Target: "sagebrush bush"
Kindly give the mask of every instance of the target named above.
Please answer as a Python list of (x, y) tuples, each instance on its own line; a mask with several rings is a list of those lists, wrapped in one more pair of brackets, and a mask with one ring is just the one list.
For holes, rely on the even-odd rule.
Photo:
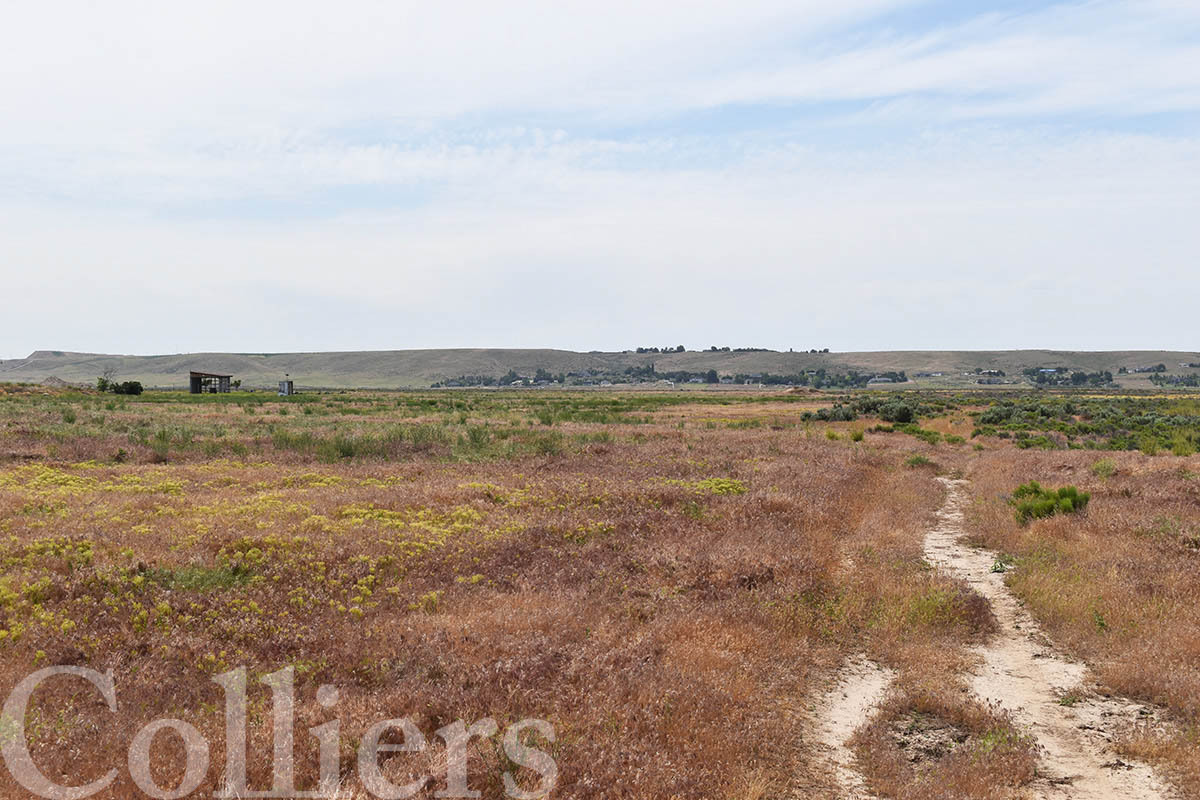
[(879, 417), (885, 421), (896, 423), (908, 423), (913, 422), (915, 415), (913, 408), (907, 404), (902, 402), (893, 402), (881, 406), (879, 410)]

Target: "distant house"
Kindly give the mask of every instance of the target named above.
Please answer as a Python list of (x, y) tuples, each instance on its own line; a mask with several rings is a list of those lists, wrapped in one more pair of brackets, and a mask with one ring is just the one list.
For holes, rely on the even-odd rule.
[(227, 393), (231, 392), (232, 375), (194, 371), (190, 371), (190, 393), (194, 394), (213, 393)]
[(278, 396), (291, 396), (295, 394), (294, 383), (292, 380), (288, 379), (279, 382)]

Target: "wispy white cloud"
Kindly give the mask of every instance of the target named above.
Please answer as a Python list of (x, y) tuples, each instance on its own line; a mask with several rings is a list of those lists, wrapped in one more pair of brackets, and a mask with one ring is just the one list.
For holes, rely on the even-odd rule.
[[(0, 270), (12, 302), (0, 322), (8, 357), (36, 347), (121, 350), (334, 348), (502, 344), (600, 347), (660, 340), (810, 346), (814, 335), (835, 347), (942, 346), (1185, 346), (1186, 334), (1168, 313), (1200, 290), (1190, 262), (1200, 240), (1192, 221), (1200, 203), (1200, 7), (1170, 0), (1072, 2), (1016, 13), (993, 10), (945, 22), (916, 0), (664, 2), (254, 4), (80, 6), (70, 17), (38, 5), (23, 6), (0, 34)], [(263, 304), (307, 309), (321, 297), (332, 311), (313, 326), (280, 330)], [(197, 332), (176, 323), (220, 298), (230, 305), (222, 332)], [(1092, 324), (1095, 315), (1119, 308), (1130, 328)], [(1046, 275), (1089, 292), (1066, 297), (1046, 288)], [(1135, 299), (1145, 285), (1166, 285), (1153, 306)], [(114, 328), (114, 317), (146, 322)]]

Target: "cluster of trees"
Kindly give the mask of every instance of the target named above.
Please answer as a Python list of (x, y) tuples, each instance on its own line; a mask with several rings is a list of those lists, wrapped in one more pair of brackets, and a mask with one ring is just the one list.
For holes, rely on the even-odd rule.
[(651, 353), (679, 353), (686, 352), (684, 345), (678, 345), (674, 347), (665, 347), (661, 348), (655, 347), (637, 347), (636, 352), (640, 354)]
[(1092, 386), (1096, 387), (1112, 385), (1113, 381), (1113, 375), (1111, 371), (1099, 371), (1092, 373), (1080, 371), (1072, 371), (1068, 368), (1056, 368), (1052, 371), (1048, 371), (1035, 367), (1030, 367), (1022, 371), (1025, 377), (1040, 386), (1071, 386), (1075, 387)]
[[(483, 386), (507, 386), (515, 383), (532, 384), (566, 384), (571, 381), (586, 384), (606, 380), (614, 382), (651, 382), (667, 380), (679, 383), (694, 382), (717, 384), (721, 379), (716, 369), (696, 372), (684, 370), (658, 371), (654, 362), (643, 365), (626, 367), (622, 373), (607, 373), (597, 370), (589, 370), (586, 378), (579, 375), (553, 374), (540, 367), (532, 377), (522, 375), (511, 369), (505, 376), (465, 375), (432, 384), (433, 388)], [(828, 372), (822, 368), (814, 371), (792, 374), (737, 374), (730, 379), (736, 383), (759, 383), (770, 385), (810, 386), (814, 388), (863, 388), (875, 377), (890, 378), (893, 382), (902, 383), (909, 379), (904, 371), (873, 374), (863, 374), (853, 371), (846, 374)]]
[(533, 384), (538, 383), (565, 383), (567, 376), (563, 373), (553, 374), (542, 368), (538, 368), (532, 377), (523, 375), (511, 369), (504, 375), (499, 377), (482, 375), (465, 375), (433, 383), (431, 388), (485, 386), (507, 386), (517, 383)]
[[(732, 348), (728, 346), (721, 347), (713, 345), (709, 348), (709, 352), (770, 352), (769, 348), (747, 347)], [(810, 354), (827, 353), (831, 352), (828, 347), (823, 349), (811, 349), (808, 351)]]
[(734, 382), (742, 383), (748, 380), (766, 385), (783, 385), (810, 386), (814, 388), (859, 388), (867, 386), (873, 378), (887, 378), (896, 383), (907, 382), (908, 378), (904, 371), (869, 374), (862, 374), (852, 370), (845, 374), (828, 372), (823, 368), (810, 372), (789, 374), (735, 375)]
[(1129, 372), (1138, 373), (1165, 373), (1167, 369), (1165, 364), (1160, 363), (1158, 365), (1142, 367), (1136, 367), (1132, 370), (1129, 370), (1124, 367), (1120, 367), (1118, 370), (1118, 374), (1125, 374)]
[(142, 384), (138, 381), (127, 381), (121, 382), (114, 380), (111, 374), (107, 374), (97, 379), (97, 390), (103, 393), (112, 393), (122, 395), (139, 395), (143, 393), (144, 389)]
[(1186, 387), (1193, 388), (1200, 387), (1200, 375), (1167, 375), (1155, 374), (1150, 377), (1152, 383), (1161, 386)]
[(448, 386), (457, 387), (482, 386), (494, 386), (498, 384), (499, 379), (493, 376), (479, 375), (462, 375), (457, 377), (433, 383), (432, 388), (440, 388)]

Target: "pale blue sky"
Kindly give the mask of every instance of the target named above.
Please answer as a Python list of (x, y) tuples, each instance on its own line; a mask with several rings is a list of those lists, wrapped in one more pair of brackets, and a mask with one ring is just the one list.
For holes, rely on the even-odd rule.
[(0, 274), (5, 293), (0, 359), (45, 349), (148, 353), (200, 350), (263, 351), (498, 346), (610, 349), (677, 343), (844, 349), (1200, 348), (1195, 298), (1200, 297), (1200, 5), (1191, 0), (1028, 2), (738, 0), (547, 2), (373, 3), (28, 4), (10, 13), (0, 38)]

